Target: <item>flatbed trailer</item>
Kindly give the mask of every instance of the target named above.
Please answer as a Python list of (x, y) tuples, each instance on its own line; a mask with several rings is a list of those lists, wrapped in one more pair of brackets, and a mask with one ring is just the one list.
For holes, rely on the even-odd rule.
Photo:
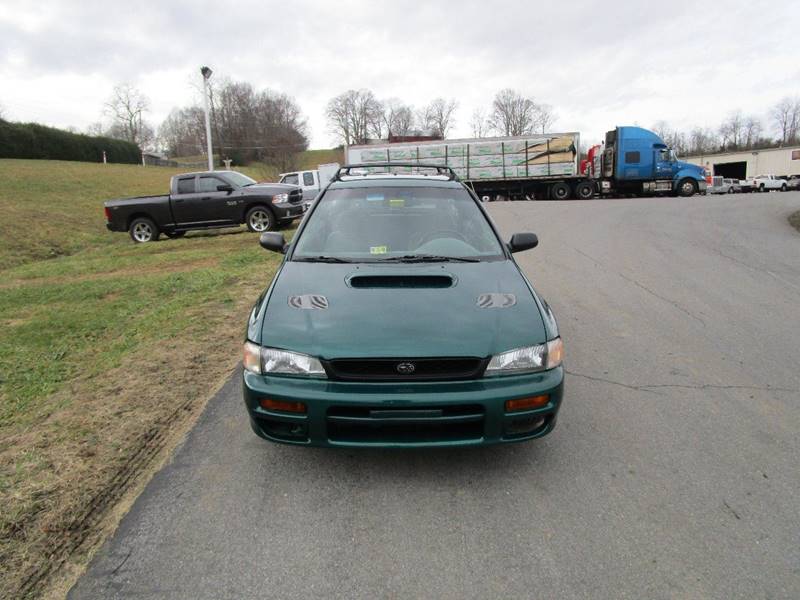
[[(488, 200), (501, 199), (521, 200), (528, 199), (566, 199), (572, 197), (587, 199), (593, 197), (598, 187), (592, 179), (578, 172), (579, 136), (577, 132), (508, 137), (459, 139), (390, 144), (372, 144), (346, 147), (345, 155), (347, 164), (391, 163), (396, 162), (448, 166), (481, 197)], [(396, 168), (398, 173), (410, 173), (411, 167)]]
[[(532, 134), (514, 137), (476, 138), (396, 143), (381, 143), (345, 147), (345, 163), (352, 164), (388, 163), (423, 164), (449, 167), (480, 196), (487, 200), (506, 199), (512, 200), (539, 199), (565, 200), (570, 198), (589, 199), (597, 195), (627, 194), (636, 195), (669, 194), (689, 196), (706, 190), (705, 172), (701, 167), (679, 161), (659, 136), (650, 131), (635, 126), (623, 126), (607, 132), (604, 146), (594, 146), (591, 150), (592, 160), (585, 163), (583, 172), (579, 169), (580, 137), (578, 132)], [(410, 173), (411, 167), (388, 168), (400, 173)]]

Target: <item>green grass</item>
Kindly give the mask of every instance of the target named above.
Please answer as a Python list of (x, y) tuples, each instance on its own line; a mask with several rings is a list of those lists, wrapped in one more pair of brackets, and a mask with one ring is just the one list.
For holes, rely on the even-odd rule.
[(299, 154), (297, 159), (298, 161), (298, 170), (306, 170), (317, 169), (320, 164), (335, 163), (344, 164), (344, 154), (342, 149), (321, 149), (319, 150), (308, 150)]
[[(106, 231), (102, 200), (117, 197), (164, 193), (176, 169), (52, 161), (0, 160), (0, 355), (0, 565), (0, 597), (14, 597), (24, 575), (47, 564), (49, 548), (69, 531), (81, 530), (72, 520), (83, 513), (155, 428), (170, 427), (177, 400), (197, 409), (214, 384), (237, 363), (248, 308), (270, 280), (281, 257), (261, 250), (256, 236), (241, 229), (190, 233), (185, 238), (135, 246), (126, 234)], [(242, 171), (258, 176), (251, 168)]]

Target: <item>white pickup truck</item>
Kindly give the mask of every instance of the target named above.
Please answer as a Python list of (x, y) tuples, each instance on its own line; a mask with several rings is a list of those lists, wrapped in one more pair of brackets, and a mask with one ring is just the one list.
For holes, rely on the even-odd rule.
[(783, 191), (787, 191), (787, 181), (770, 174), (771, 175), (759, 175), (753, 178), (749, 178), (742, 181), (743, 186), (745, 185), (754, 191), (761, 192), (777, 190)]
[(340, 165), (337, 163), (319, 164), (318, 169), (314, 170), (299, 171), (280, 174), (279, 183), (283, 183), (300, 186), (303, 191), (303, 200), (305, 204), (310, 204), (321, 190), (326, 186), (339, 170)]

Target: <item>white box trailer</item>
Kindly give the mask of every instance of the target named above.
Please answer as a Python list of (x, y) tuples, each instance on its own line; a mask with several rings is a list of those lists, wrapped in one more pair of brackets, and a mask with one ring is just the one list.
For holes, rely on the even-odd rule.
[[(345, 163), (366, 165), (365, 172), (386, 172), (387, 167), (369, 167), (369, 163), (403, 163), (407, 165), (423, 164), (450, 167), (462, 181), (467, 182), (479, 195), (494, 199), (501, 197), (522, 199), (526, 197), (555, 198), (574, 196), (588, 198), (594, 196), (595, 186), (591, 181), (579, 173), (579, 133), (571, 132), (538, 134), (514, 137), (461, 139), (348, 146), (345, 150)], [(414, 170), (412, 165), (387, 169), (399, 173), (408, 173)]]

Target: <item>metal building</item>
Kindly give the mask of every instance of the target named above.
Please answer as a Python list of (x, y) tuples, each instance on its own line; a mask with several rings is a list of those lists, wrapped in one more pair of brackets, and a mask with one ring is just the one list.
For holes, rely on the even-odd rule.
[(720, 153), (716, 154), (696, 155), (687, 157), (682, 160), (705, 167), (711, 174), (728, 178), (743, 179), (764, 174), (773, 174), (777, 176), (786, 176), (800, 174), (800, 146)]

